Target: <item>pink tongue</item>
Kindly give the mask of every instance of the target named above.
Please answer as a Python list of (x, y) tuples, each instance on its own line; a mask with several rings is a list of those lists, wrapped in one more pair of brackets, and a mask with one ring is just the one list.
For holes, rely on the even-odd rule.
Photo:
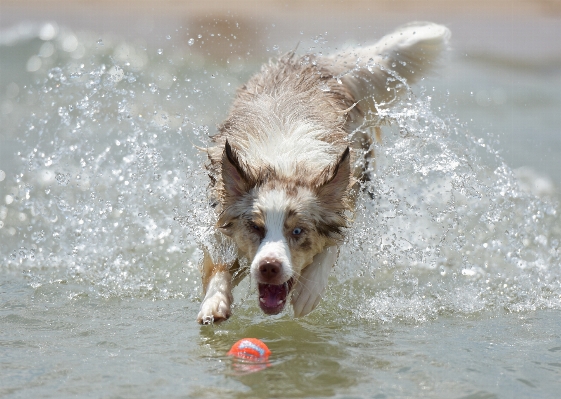
[(282, 285), (274, 285), (264, 284), (259, 286), (259, 297), (265, 300), (265, 302), (262, 302), (262, 305), (268, 308), (275, 308), (280, 306), (279, 301), (282, 301), (286, 299), (287, 292), (284, 284)]

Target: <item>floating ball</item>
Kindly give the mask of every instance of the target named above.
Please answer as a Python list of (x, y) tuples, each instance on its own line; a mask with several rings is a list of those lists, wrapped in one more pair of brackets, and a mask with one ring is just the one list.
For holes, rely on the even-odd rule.
[(261, 340), (254, 338), (243, 338), (234, 344), (228, 353), (228, 355), (243, 359), (260, 362), (262, 361), (266, 361), (271, 353), (267, 346)]

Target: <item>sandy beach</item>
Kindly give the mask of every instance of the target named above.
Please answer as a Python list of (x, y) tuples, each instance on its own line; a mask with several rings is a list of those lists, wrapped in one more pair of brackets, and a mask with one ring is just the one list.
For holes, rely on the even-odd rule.
[(85, 12), (99, 10), (128, 14), (176, 15), (181, 14), (187, 15), (234, 14), (261, 16), (281, 16), (285, 14), (300, 13), (316, 17), (319, 9), (323, 12), (364, 14), (365, 11), (380, 12), (457, 13), (468, 13), (485, 14), (489, 13), (502, 14), (506, 12), (525, 15), (532, 14), (552, 15), (561, 13), (561, 3), (557, 0), (478, 0), (469, 2), (449, 0), (322, 0), (265, 0), (261, 1), (239, 0), (235, 1), (219, 0), (206, 2), (183, 0), (141, 0), (137, 1), (129, 0), (77, 0), (73, 1), (63, 0), (3, 0), (1, 4), (3, 11), (10, 9), (17, 9), (50, 14), (59, 13)]

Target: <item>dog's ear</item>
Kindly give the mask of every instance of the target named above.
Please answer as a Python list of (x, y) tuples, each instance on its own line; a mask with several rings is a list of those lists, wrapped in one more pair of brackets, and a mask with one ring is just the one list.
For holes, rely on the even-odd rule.
[(342, 200), (346, 194), (351, 180), (351, 169), (350, 150), (348, 146), (339, 159), (334, 168), (327, 171), (322, 176), (323, 181), (317, 187), (317, 193), (320, 200), (324, 205), (337, 208), (342, 207)]
[(245, 171), (236, 152), (233, 150), (228, 141), (226, 141), (222, 159), (222, 179), (227, 196), (236, 197), (240, 196), (249, 190), (250, 186), (249, 182), (250, 180), (248, 175)]

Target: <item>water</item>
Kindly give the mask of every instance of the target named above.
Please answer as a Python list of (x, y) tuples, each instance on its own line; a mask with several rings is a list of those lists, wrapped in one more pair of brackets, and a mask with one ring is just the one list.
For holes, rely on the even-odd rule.
[[(559, 82), (559, 65), (553, 65), (540, 80), (541, 65), (528, 66), (454, 56), (443, 80), (426, 81), (386, 115), (395, 122), (384, 130), (384, 142), (377, 145), (376, 177), (369, 188), (374, 198), (364, 195), (324, 301), (308, 318), (295, 320), (288, 314), (266, 317), (259, 310), (254, 289), (245, 281), (235, 291), (234, 318), (220, 326), (200, 327), (194, 322), (202, 295), (197, 268), (201, 255), (197, 243), (207, 239), (210, 218), (205, 199), (204, 157), (198, 150), (224, 116), (236, 87), (258, 68), (264, 58), (252, 57), (214, 60), (192, 49), (204, 47), (205, 36), (185, 33), (184, 45), (166, 39), (154, 46), (115, 37), (73, 32), (61, 26), (49, 24), (3, 32), (0, 48), (1, 131), (0, 136), (0, 289), (1, 395), (12, 398), (49, 396), (112, 397), (430, 397), (496, 398), (503, 397), (555, 397), (561, 385), (561, 237), (559, 180), (561, 141), (556, 121), (561, 96), (553, 83)], [(224, 353), (241, 337), (259, 337), (272, 350), (271, 367), (256, 373), (239, 374)], [(542, 147), (528, 145), (526, 131), (536, 122), (531, 138), (547, 144)], [(307, 45), (320, 43), (327, 52), (330, 42), (315, 34)], [(531, 122), (524, 118), (530, 102), (535, 109)], [(465, 76), (476, 76), (479, 88), (465, 82)], [(523, 81), (532, 91), (523, 92), (515, 82)]]

